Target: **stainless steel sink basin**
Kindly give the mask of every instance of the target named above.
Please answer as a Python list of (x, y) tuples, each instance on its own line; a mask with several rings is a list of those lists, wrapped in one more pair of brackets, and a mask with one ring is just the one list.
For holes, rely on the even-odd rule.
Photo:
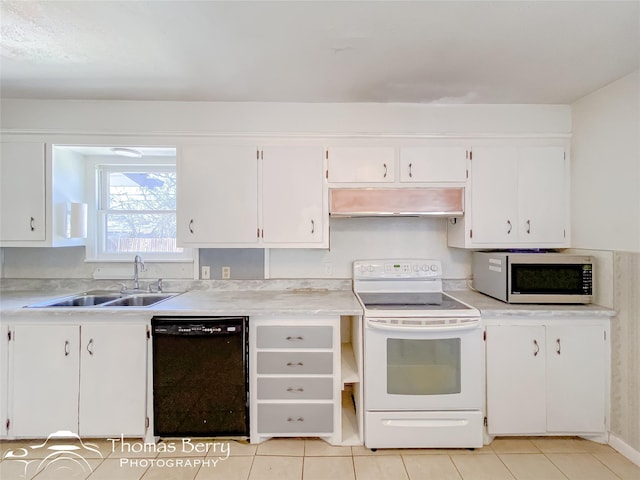
[(83, 295), (75, 297), (68, 299), (59, 301), (49, 306), (71, 307), (72, 306), (93, 306), (100, 305), (107, 302), (115, 300), (121, 297), (118, 295)]
[(142, 293), (138, 294), (128, 295), (114, 301), (109, 302), (106, 306), (115, 307), (144, 307), (152, 305), (175, 296), (178, 294), (172, 293)]
[(31, 308), (64, 307), (147, 307), (168, 299), (180, 294), (181, 292), (170, 293), (166, 292), (150, 293), (152, 292), (129, 292), (95, 291), (83, 292), (85, 293), (54, 299), (27, 306)]

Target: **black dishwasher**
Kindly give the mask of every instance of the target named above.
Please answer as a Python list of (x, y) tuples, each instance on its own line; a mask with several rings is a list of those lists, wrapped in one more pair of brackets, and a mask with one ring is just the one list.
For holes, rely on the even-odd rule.
[(168, 437), (199, 436), (203, 437), (226, 436), (249, 436), (248, 393), (248, 317), (154, 317), (152, 321), (153, 349), (153, 383), (154, 435)]

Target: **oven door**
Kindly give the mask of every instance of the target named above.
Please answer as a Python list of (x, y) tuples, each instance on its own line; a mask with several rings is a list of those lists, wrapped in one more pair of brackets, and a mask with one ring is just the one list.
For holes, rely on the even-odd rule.
[(482, 329), (479, 324), (452, 326), (409, 327), (372, 324), (365, 319), (364, 366), (365, 411), (411, 410), (415, 411), (456, 410), (478, 410), (482, 408), (483, 349)]

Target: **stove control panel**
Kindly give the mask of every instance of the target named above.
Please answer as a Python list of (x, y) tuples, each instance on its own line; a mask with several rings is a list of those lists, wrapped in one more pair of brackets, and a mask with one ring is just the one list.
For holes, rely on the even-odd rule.
[(404, 278), (440, 278), (442, 275), (442, 266), (440, 260), (410, 259), (387, 259), (383, 260), (369, 260), (355, 261), (353, 267), (354, 279), (381, 279)]

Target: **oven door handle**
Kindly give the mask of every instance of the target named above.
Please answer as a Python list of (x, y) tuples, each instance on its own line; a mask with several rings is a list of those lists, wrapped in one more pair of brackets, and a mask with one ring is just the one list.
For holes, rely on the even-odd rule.
[(478, 322), (463, 324), (428, 326), (407, 326), (376, 323), (367, 320), (367, 326), (373, 329), (398, 332), (435, 333), (441, 332), (464, 331), (473, 330), (480, 327), (480, 323)]

